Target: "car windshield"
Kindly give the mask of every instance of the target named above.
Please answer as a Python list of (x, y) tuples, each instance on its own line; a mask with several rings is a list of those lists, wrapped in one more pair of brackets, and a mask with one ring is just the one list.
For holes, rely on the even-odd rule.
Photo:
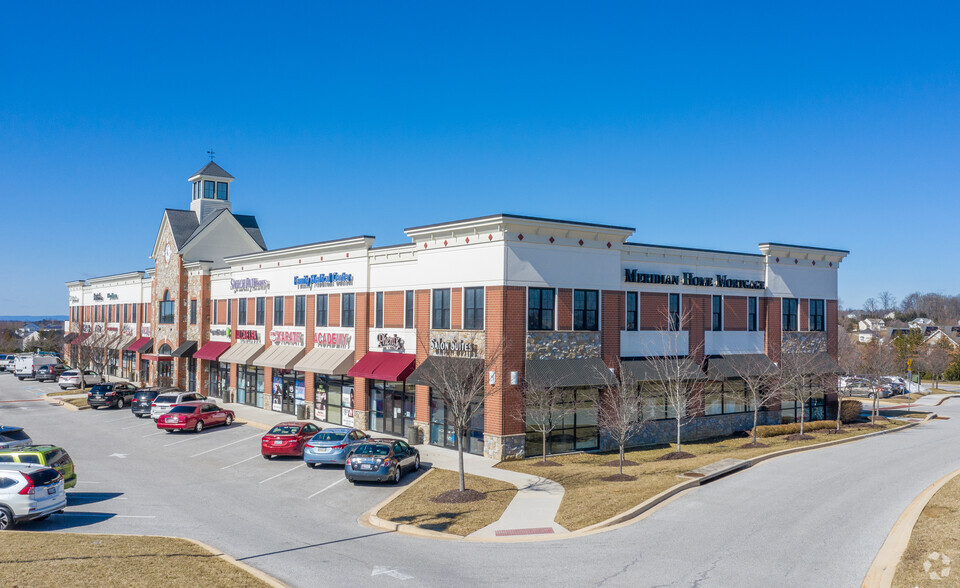
[(66, 371), (61, 375), (66, 376), (77, 376), (78, 374), (78, 372), (74, 371)]
[(197, 407), (193, 406), (174, 406), (170, 411), (171, 414), (184, 413), (194, 413)]
[(342, 431), (338, 431), (336, 432), (322, 432), (315, 435), (311, 440), (314, 441), (340, 441), (344, 439), (347, 433)]
[(178, 397), (174, 396), (158, 396), (155, 400), (156, 403), (175, 403)]
[(142, 399), (153, 398), (157, 396), (157, 392), (139, 392), (134, 395), (138, 399)]
[(110, 391), (114, 388), (112, 384), (97, 384), (92, 387), (90, 391), (93, 395), (94, 394)]
[(20, 430), (14, 430), (12, 431), (6, 431), (0, 434), (0, 439), (6, 438), (8, 440), (25, 440), (29, 439), (28, 435), (24, 431)]
[(268, 433), (274, 435), (293, 435), (298, 433), (301, 427), (300, 426), (284, 425), (274, 426)]
[(389, 448), (387, 445), (377, 444), (366, 444), (360, 446), (355, 453), (357, 455), (371, 455), (380, 456), (389, 454)]

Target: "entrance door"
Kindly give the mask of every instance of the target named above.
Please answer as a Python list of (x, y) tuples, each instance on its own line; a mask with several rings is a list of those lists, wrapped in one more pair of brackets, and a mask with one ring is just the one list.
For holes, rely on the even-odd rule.
[(295, 405), (295, 390), (293, 381), (287, 380), (285, 377), (282, 386), (282, 404), (281, 411), (290, 414), (295, 414), (296, 410)]
[(404, 401), (402, 392), (388, 389), (385, 391), (384, 406), (384, 432), (399, 436), (404, 436), (403, 399)]

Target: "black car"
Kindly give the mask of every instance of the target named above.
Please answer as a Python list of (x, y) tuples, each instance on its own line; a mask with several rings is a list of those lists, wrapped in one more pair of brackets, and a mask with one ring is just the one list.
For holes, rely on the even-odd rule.
[(405, 471), (418, 471), (420, 467), (420, 457), (417, 449), (409, 445), (404, 441), (392, 439), (368, 439), (354, 451), (352, 455), (346, 460), (344, 472), (346, 479), (352, 483), (359, 481), (387, 481), (397, 484)]
[(63, 364), (54, 364), (50, 365), (44, 365), (37, 368), (35, 378), (38, 381), (56, 381), (63, 372), (67, 371), (68, 367)]
[(176, 393), (181, 391), (177, 388), (173, 387), (165, 387), (155, 388), (144, 388), (137, 391), (131, 403), (131, 412), (138, 418), (150, 416), (152, 402), (159, 394), (166, 393)]
[(133, 401), (134, 396), (138, 388), (132, 384), (120, 383), (107, 383), (93, 386), (88, 393), (87, 399), (90, 406), (95, 409), (102, 407), (111, 407), (122, 408)]

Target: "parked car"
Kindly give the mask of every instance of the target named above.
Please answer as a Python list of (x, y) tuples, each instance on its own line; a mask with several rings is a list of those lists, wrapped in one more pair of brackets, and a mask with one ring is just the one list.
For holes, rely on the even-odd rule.
[(8, 363), (8, 358), (11, 366), (13, 362), (13, 355), (4, 354), (0, 354), (0, 371), (6, 371)]
[(21, 427), (9, 426), (0, 426), (0, 450), (17, 448), (29, 446), (33, 444), (32, 439), (25, 433)]
[(165, 414), (174, 406), (185, 402), (204, 401), (205, 397), (197, 393), (180, 391), (160, 394), (152, 401), (150, 415), (156, 422), (161, 415)]
[(172, 432), (179, 430), (192, 430), (198, 433), (207, 427), (218, 425), (230, 426), (235, 418), (234, 411), (223, 409), (215, 404), (208, 402), (192, 401), (176, 405), (158, 419), (156, 427)]
[(41, 382), (48, 381), (57, 381), (60, 376), (68, 369), (68, 365), (58, 364), (43, 365), (37, 368), (35, 376), (36, 380)]
[(270, 459), (274, 456), (295, 456), (302, 457), (304, 453), (304, 447), (309, 440), (320, 431), (320, 427), (312, 423), (293, 421), (279, 423), (269, 430), (261, 439), (261, 454), (264, 459)]
[(88, 403), (93, 409), (97, 409), (101, 407), (112, 407), (121, 409), (133, 400), (137, 387), (132, 384), (124, 383), (105, 383), (93, 386), (88, 393), (87, 397)]
[(303, 453), (304, 460), (309, 468), (324, 464), (338, 464), (343, 465), (359, 446), (366, 442), (370, 437), (358, 429), (348, 428), (331, 428), (325, 429), (315, 435), (306, 443)]
[(346, 462), (344, 471), (346, 479), (353, 483), (357, 481), (390, 481), (398, 484), (405, 470), (416, 471), (420, 469), (420, 458), (418, 450), (410, 446), (404, 441), (388, 439), (369, 439), (356, 449), (354, 453)]
[(58, 384), (61, 389), (65, 390), (70, 387), (74, 387), (81, 389), (90, 384), (98, 384), (102, 383), (102, 378), (97, 372), (87, 369), (85, 370), (73, 369), (62, 372), (58, 380)]
[(63, 476), (65, 490), (76, 486), (77, 480), (74, 464), (68, 453), (62, 448), (51, 445), (33, 445), (27, 447), (16, 449), (0, 450), (0, 468), (9, 463), (28, 463), (53, 468)]
[(848, 382), (846, 386), (842, 389), (843, 394), (847, 396), (872, 398), (877, 397), (883, 398), (892, 395), (892, 392), (888, 389), (884, 391), (877, 383), (872, 380), (863, 378)]
[(144, 388), (137, 390), (131, 403), (131, 412), (139, 418), (150, 416), (151, 412), (151, 405), (159, 394), (175, 394), (183, 392), (179, 388), (171, 387), (166, 387), (158, 388)]
[(61, 512), (66, 506), (67, 502), (62, 475), (52, 468), (32, 464), (0, 463), (0, 530), (7, 530), (20, 523), (36, 519), (41, 520), (56, 512)]
[(881, 383), (888, 384), (892, 387), (895, 394), (904, 394), (907, 392), (908, 388), (906, 381), (902, 378), (893, 376), (886, 376), (881, 378)]
[(35, 377), (36, 371), (40, 366), (60, 363), (59, 358), (51, 355), (30, 353), (17, 355), (15, 359), (15, 374), (19, 380)]

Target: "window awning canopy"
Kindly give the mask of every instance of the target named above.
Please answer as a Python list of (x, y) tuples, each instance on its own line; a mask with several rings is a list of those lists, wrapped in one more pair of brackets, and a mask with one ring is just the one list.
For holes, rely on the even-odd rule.
[(260, 354), (265, 349), (263, 345), (255, 343), (238, 343), (231, 346), (229, 350), (219, 357), (219, 362), (234, 363), (242, 365), (248, 364)]
[(426, 386), (435, 386), (447, 379), (454, 381), (462, 381), (475, 375), (477, 371), (483, 369), (484, 360), (477, 358), (460, 358), (436, 356), (428, 356), (425, 361), (420, 364), (406, 380), (407, 383)]
[(754, 376), (773, 375), (779, 370), (776, 365), (770, 358), (763, 354), (737, 354), (709, 358), (707, 366), (707, 377), (711, 380), (735, 379), (744, 376)]
[(74, 341), (73, 340), (77, 338), (79, 334), (71, 332), (67, 334), (64, 338), (64, 344), (70, 344)]
[(586, 358), (584, 359), (532, 359), (526, 361), (525, 378), (530, 385), (558, 387), (568, 387), (587, 386), (602, 387), (608, 385), (612, 375), (610, 370), (600, 358)]
[(404, 381), (413, 372), (416, 356), (412, 354), (407, 354), (380, 352), (367, 352), (348, 372), (348, 376), (388, 381)]
[(622, 361), (623, 369), (632, 377), (638, 381), (644, 382), (661, 381), (667, 378), (676, 378), (694, 380), (702, 378), (704, 374), (696, 362), (689, 358), (658, 358)]
[(149, 337), (141, 337), (126, 347), (126, 351), (132, 351), (138, 353), (145, 353), (148, 348), (152, 348), (152, 339)]
[(285, 345), (273, 345), (267, 349), (255, 359), (251, 363), (256, 366), (287, 370), (293, 369), (296, 363), (302, 359), (306, 352), (305, 347)]
[(134, 336), (120, 336), (111, 343), (109, 347), (110, 349), (119, 350), (124, 350), (134, 340)]
[(212, 361), (217, 361), (230, 347), (232, 343), (224, 342), (210, 341), (194, 353), (193, 356), (196, 359), (200, 359)]
[(80, 345), (84, 344), (85, 340), (90, 337), (90, 333), (80, 333), (72, 340), (71, 344), (76, 345)]
[(303, 358), (297, 362), (293, 369), (298, 371), (331, 375), (346, 375), (352, 366), (355, 353), (352, 349), (313, 348)]
[(172, 351), (171, 356), (174, 357), (181, 358), (185, 357), (188, 358), (193, 357), (197, 347), (197, 342), (195, 341), (187, 340), (176, 349)]

